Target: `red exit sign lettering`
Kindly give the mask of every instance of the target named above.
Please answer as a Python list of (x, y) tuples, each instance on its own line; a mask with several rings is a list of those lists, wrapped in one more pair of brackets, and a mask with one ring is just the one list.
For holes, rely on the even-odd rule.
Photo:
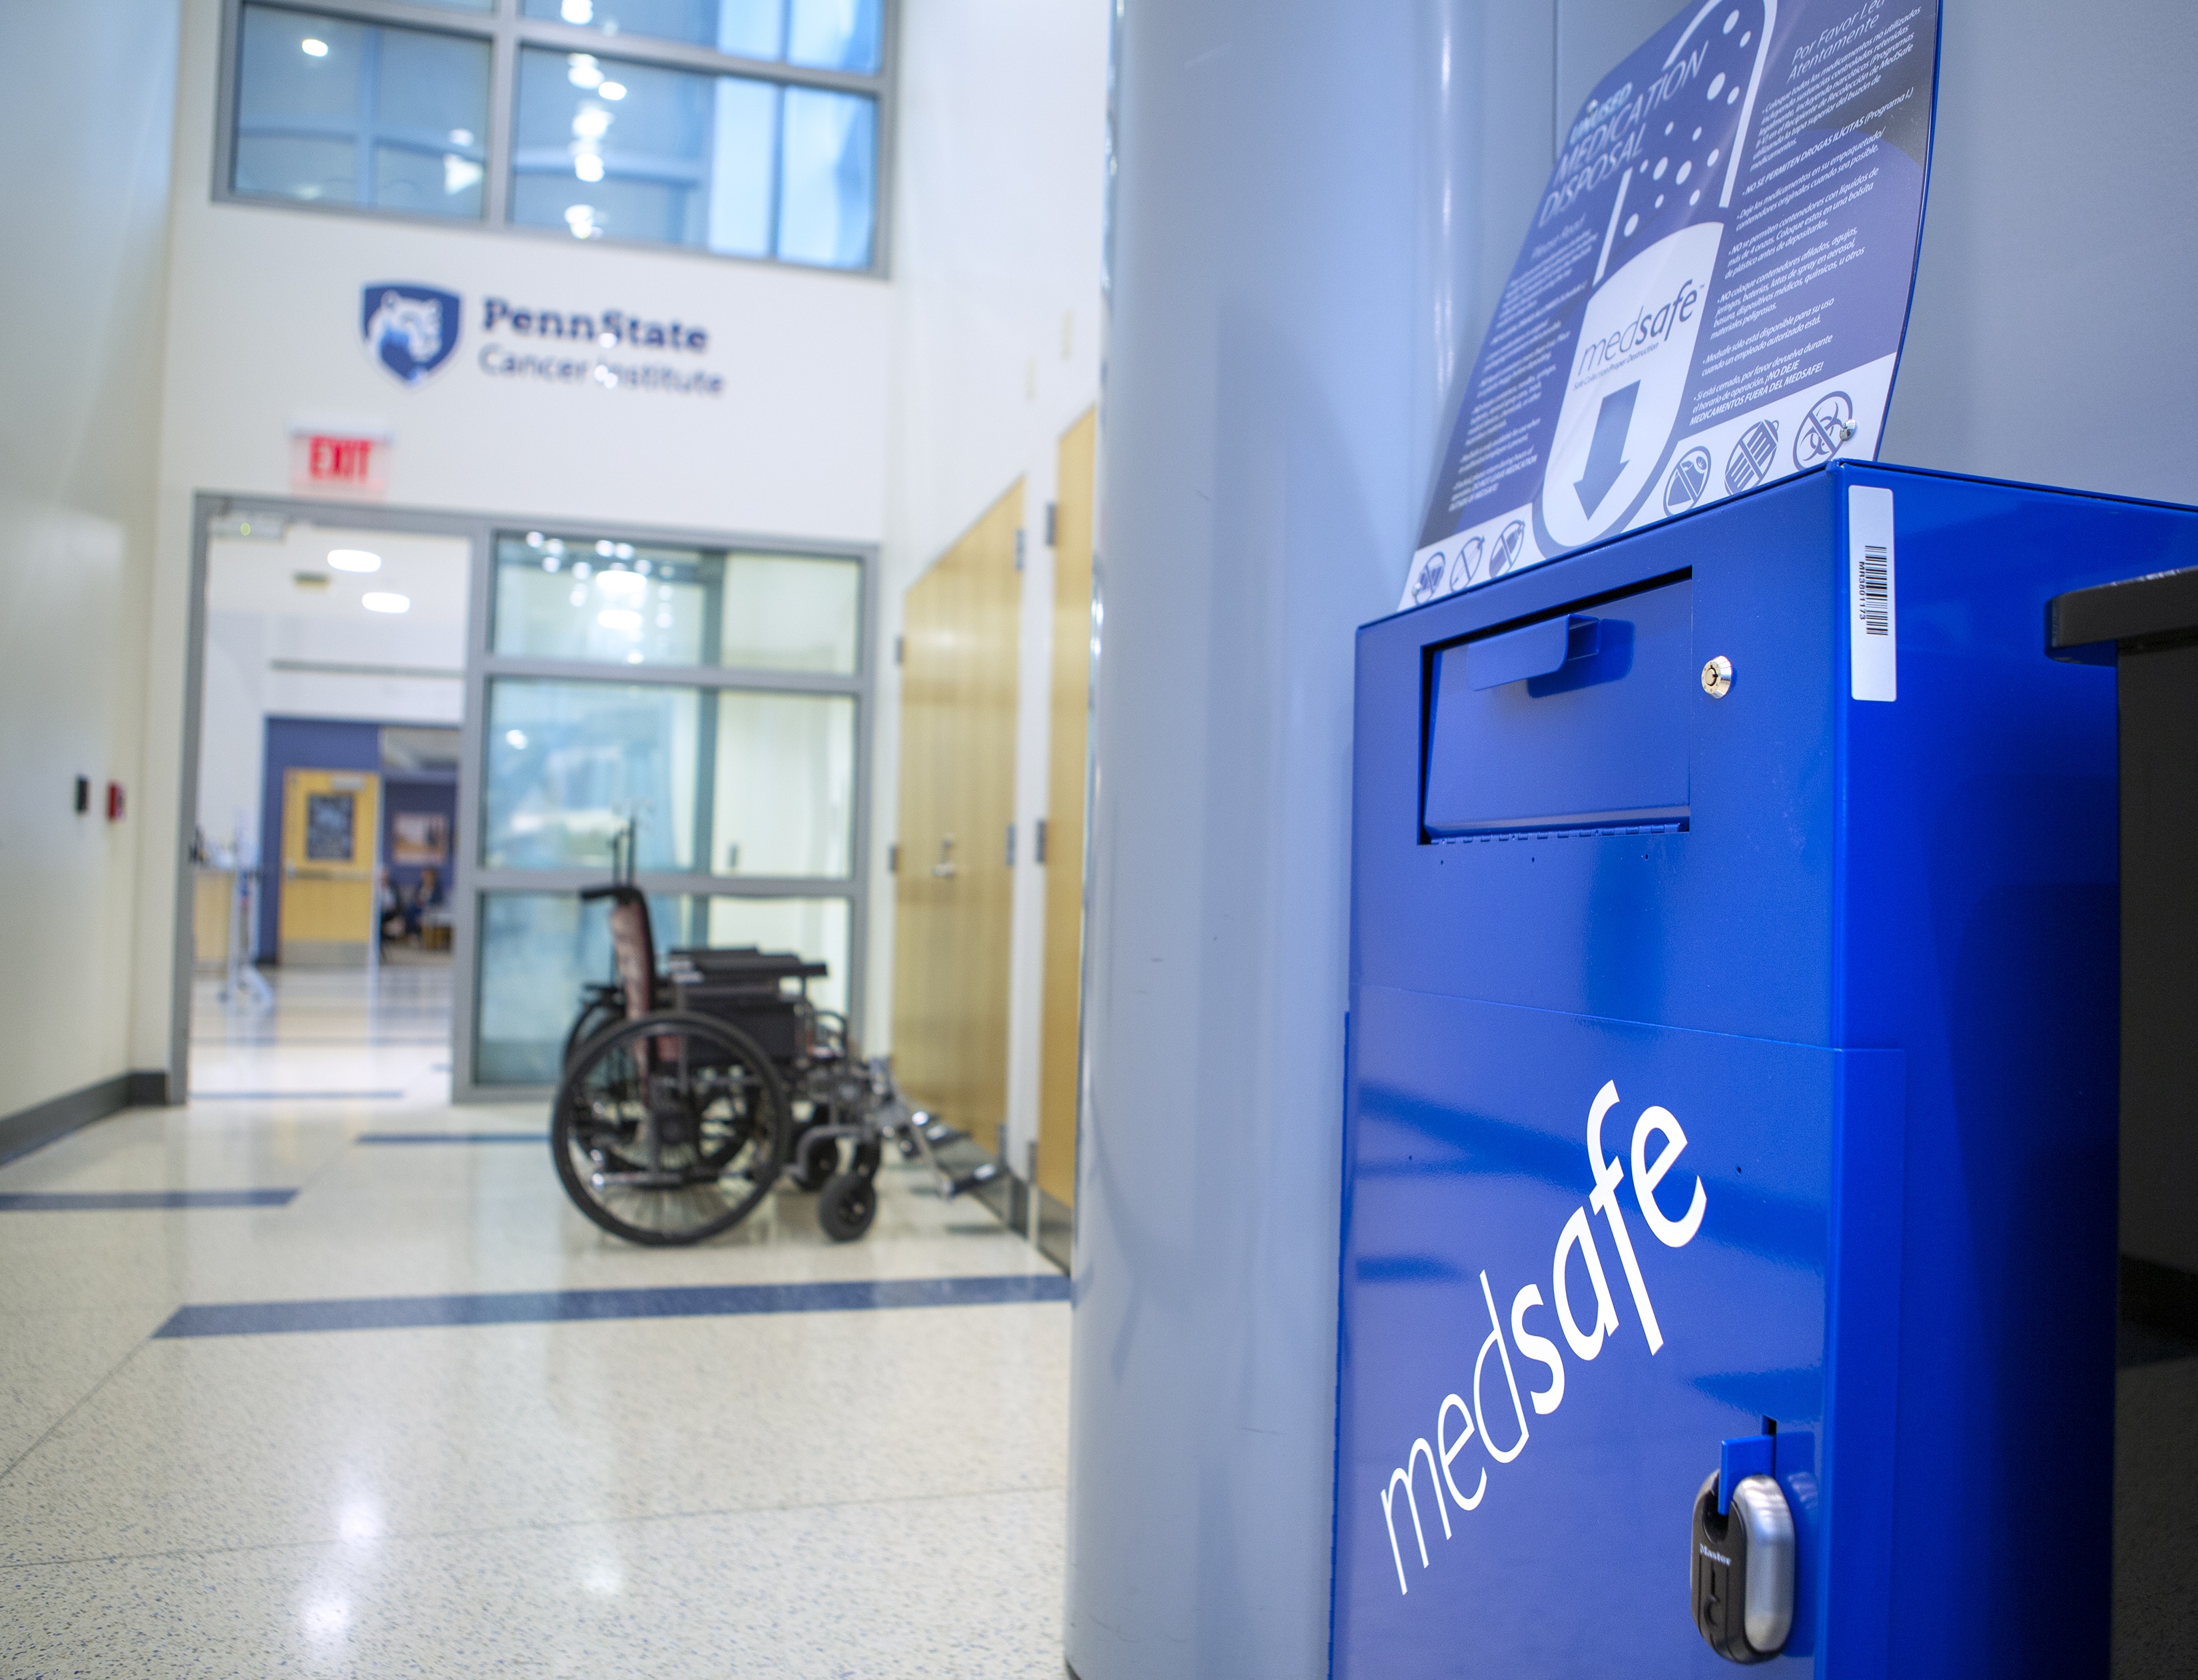
[(387, 464), (391, 446), (390, 437), (352, 428), (338, 429), (300, 426), (293, 427), (290, 439), (291, 481), (293, 491), (351, 498), (380, 499), (386, 496)]

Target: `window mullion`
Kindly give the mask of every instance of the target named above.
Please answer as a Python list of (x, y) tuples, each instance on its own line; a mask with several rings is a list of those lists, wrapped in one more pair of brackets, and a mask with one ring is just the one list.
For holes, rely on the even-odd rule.
[(521, 44), (568, 54), (577, 53), (669, 69), (741, 77), (876, 96), (882, 90), (883, 74), (800, 66), (780, 60), (761, 60), (726, 54), (709, 47), (666, 38), (623, 34), (612, 35), (590, 27), (520, 18), (514, 23)]
[(516, 82), (519, 57), (515, 12), (518, 0), (500, 0), (492, 44), (490, 118), (484, 212), (486, 226), (508, 226), (513, 161), (515, 150)]
[(378, 201), (374, 143), (383, 37), (378, 30), (364, 35), (361, 49), (362, 73), (359, 78), (356, 111), (358, 127), (355, 152), (358, 187), (355, 202), (362, 208), (375, 208)]

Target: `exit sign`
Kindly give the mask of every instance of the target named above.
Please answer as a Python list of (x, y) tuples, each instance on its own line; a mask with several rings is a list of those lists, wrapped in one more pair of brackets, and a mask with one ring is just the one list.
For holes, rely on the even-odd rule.
[(290, 428), (290, 477), (293, 491), (352, 499), (383, 499), (387, 494), (387, 463), (393, 439), (384, 428), (296, 422)]

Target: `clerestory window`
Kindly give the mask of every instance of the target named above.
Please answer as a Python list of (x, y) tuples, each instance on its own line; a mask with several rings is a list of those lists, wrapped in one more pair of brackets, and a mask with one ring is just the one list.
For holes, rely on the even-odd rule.
[(881, 271), (881, 183), (887, 132), (890, 0), (352, 0), (311, 8), (230, 0), (217, 198), (537, 230), (576, 240), (636, 241), (839, 270)]

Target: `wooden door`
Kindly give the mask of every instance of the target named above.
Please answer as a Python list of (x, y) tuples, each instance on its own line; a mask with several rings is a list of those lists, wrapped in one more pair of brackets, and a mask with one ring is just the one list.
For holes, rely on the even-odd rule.
[(294, 769), (285, 771), (282, 861), (279, 911), (281, 961), (287, 965), (334, 966), (363, 962), (375, 931), (376, 845), (381, 819), (381, 778), (371, 772)]
[(1089, 410), (1062, 438), (1059, 445), (1052, 643), (1049, 782), (1046, 820), (1044, 948), (1038, 1181), (1038, 1187), (1064, 1206), (1073, 1206), (1079, 1082), (1083, 881), (1090, 654), (1096, 416)]
[(1015, 561), (1025, 496), (1020, 480), (908, 590), (901, 658), (902, 717), (893, 1044), (896, 1073), (911, 1102), (965, 1130), (995, 1154), (1006, 1110), (1013, 800), (1020, 584)]

